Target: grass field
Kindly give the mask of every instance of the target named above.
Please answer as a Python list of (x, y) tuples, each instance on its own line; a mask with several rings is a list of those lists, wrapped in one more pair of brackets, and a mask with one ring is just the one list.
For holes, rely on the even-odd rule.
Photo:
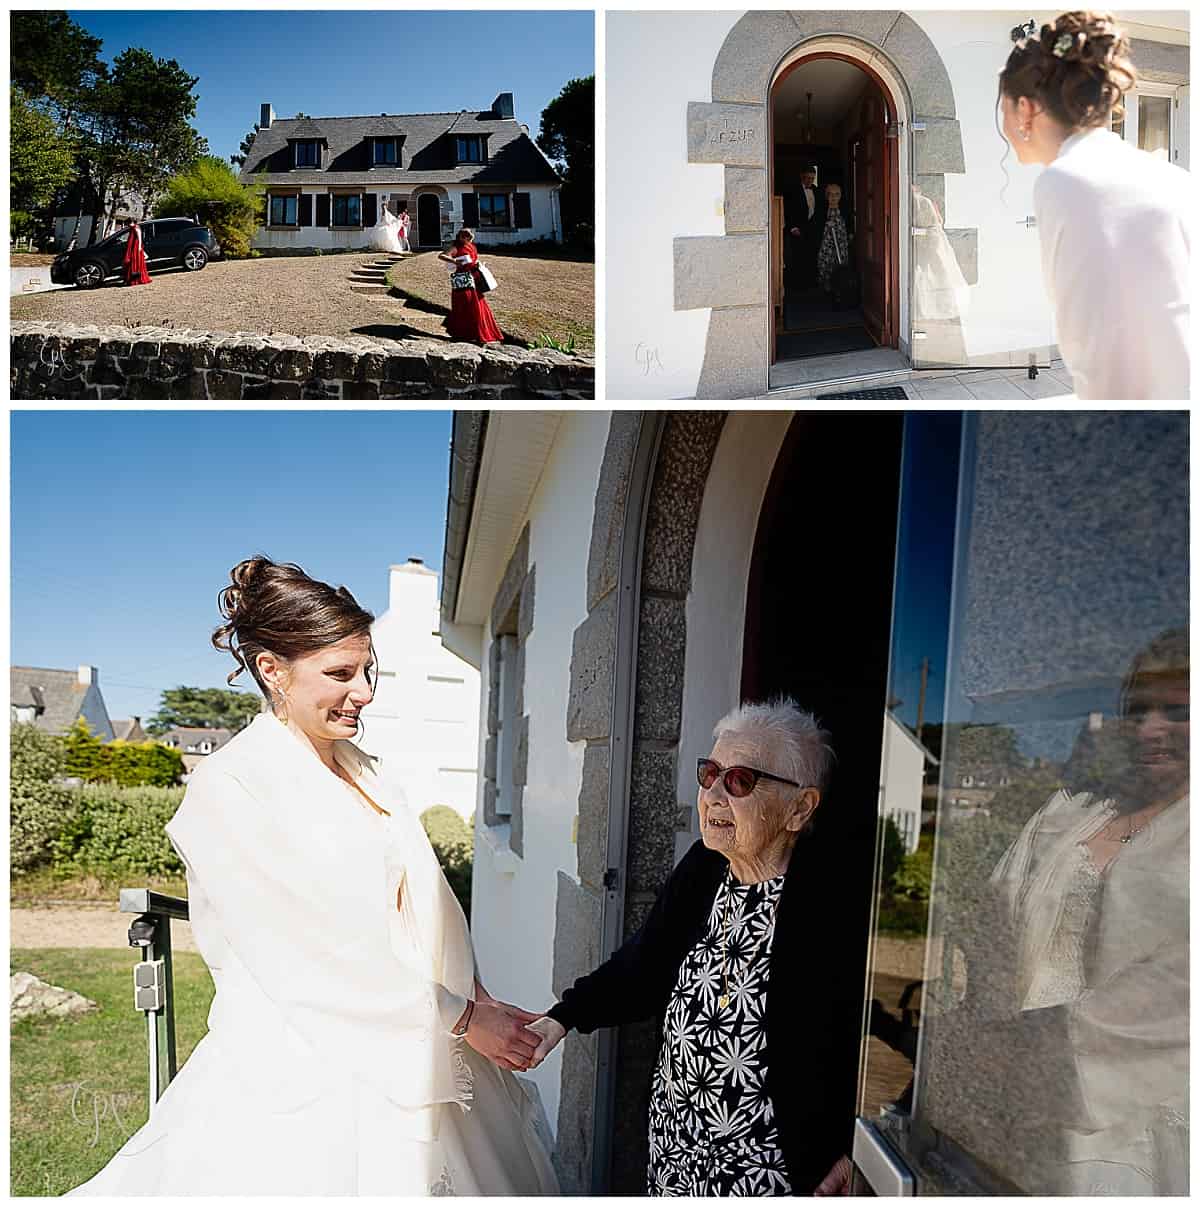
[[(136, 952), (98, 949), (16, 949), (11, 952), (10, 971), (28, 971), (50, 983), (75, 991), (98, 1003), (100, 1010), (73, 1020), (29, 1019), (12, 1024), (10, 1045), (11, 1145), (10, 1193), (15, 1196), (58, 1196), (94, 1175), (148, 1118), (147, 1032), (144, 1015), (132, 1006), (132, 970)], [(200, 956), (177, 952), (174, 958), (175, 1009), (178, 1060), (181, 1066), (204, 1034), (214, 987)]]
[[(498, 281), (498, 289), (487, 297), (497, 321), (506, 336), (529, 344), (546, 335), (560, 345), (573, 338), (576, 352), (594, 353), (594, 263), (563, 258), (541, 258), (501, 249), (482, 250), (479, 257), (492, 269)], [(449, 313), (450, 295), (447, 264), (438, 260), (435, 252), (422, 252), (396, 264), (389, 273), (389, 282), (418, 306), (440, 317)]]

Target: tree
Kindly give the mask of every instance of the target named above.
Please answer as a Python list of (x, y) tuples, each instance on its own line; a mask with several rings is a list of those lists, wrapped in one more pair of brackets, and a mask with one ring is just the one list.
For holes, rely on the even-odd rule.
[(107, 75), (107, 68), (99, 57), (102, 41), (89, 33), (62, 11), (12, 11), (10, 26), (10, 82), (33, 100), (47, 103), (61, 122), (69, 128), (72, 114), (83, 96)]
[(243, 185), (231, 167), (219, 157), (205, 155), (168, 181), (165, 195), (155, 207), (156, 217), (193, 216), (211, 228), (225, 255), (234, 258), (244, 257), (249, 250), (250, 242), (258, 227), (258, 197), (254, 187)]
[(10, 88), (10, 224), (13, 233), (26, 233), (32, 222), (32, 213), (50, 206), (57, 192), (75, 179), (75, 141), (61, 133), (54, 119), (49, 113), (35, 107), (25, 94), (15, 86)]
[(240, 168), (244, 166), (252, 148), (256, 136), (261, 128), (259, 124), (255, 123), (253, 128), (241, 141), (238, 154), (231, 155), (229, 159), (231, 164)]
[[(542, 113), (537, 144), (550, 159), (560, 164), (563, 177), (561, 204), (564, 228), (572, 242), (583, 233), (590, 239), (594, 224), (595, 155), (594, 148), (595, 113), (594, 94), (594, 76), (570, 80)], [(587, 232), (580, 231), (579, 227), (587, 227)]]
[(225, 728), (238, 732), (262, 710), (262, 697), (256, 693), (214, 688), (208, 689), (182, 686), (164, 691), (158, 712), (147, 723), (146, 729), (153, 734), (160, 734), (174, 727)]
[(116, 199), (125, 188), (137, 191), (148, 203), (162, 192), (168, 180), (208, 151), (207, 144), (189, 124), (197, 103), (192, 91), (199, 79), (188, 75), (175, 60), (159, 60), (142, 48), (129, 48), (117, 57), (109, 74), (81, 99), (78, 118), (81, 140), (81, 161), (91, 193), (98, 199), (89, 243), (101, 236), (104, 200), (112, 198), (115, 213)]

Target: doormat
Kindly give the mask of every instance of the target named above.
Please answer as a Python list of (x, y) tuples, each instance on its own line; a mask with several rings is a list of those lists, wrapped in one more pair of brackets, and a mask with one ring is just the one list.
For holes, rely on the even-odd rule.
[(863, 327), (830, 330), (812, 331), (794, 334), (778, 334), (776, 342), (776, 360), (781, 361), (872, 349), (878, 346)]
[(874, 389), (866, 389), (830, 395), (815, 395), (816, 400), (887, 399), (906, 399), (907, 395), (902, 387), (882, 387)]

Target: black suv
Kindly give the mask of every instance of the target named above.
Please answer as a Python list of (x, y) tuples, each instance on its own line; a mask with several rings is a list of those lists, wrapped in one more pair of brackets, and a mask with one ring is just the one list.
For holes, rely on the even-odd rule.
[[(148, 269), (151, 273), (166, 267), (182, 266), (186, 271), (199, 271), (213, 258), (220, 257), (220, 248), (210, 230), (187, 218), (162, 218), (141, 223)], [(76, 249), (55, 258), (49, 274), (53, 283), (74, 284), (83, 289), (97, 288), (110, 276), (121, 275), (129, 232), (126, 228), (89, 247)]]

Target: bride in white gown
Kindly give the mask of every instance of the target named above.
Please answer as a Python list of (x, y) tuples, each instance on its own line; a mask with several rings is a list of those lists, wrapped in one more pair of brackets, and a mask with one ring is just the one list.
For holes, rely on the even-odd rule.
[(192, 934), (217, 986), (205, 1034), (158, 1104), (152, 1117), (95, 1177), (69, 1193), (94, 1195), (557, 1195), (539, 1104), (511, 1072), (528, 1068), (540, 1038), (538, 1017), (490, 998), (477, 980), (467, 922), (443, 875), (422, 828), (384, 767), (353, 745), (360, 709), (372, 698), (371, 618), (345, 590), (314, 581), (297, 568), (255, 557), (236, 567), (221, 602), (228, 621), (213, 638), (251, 672), (273, 706), (193, 772), (186, 796), (166, 832), (186, 866)]
[(371, 250), (394, 255), (409, 251), (406, 233), (406, 225), (402, 217), (392, 214), (386, 205), (381, 207), (377, 221), (371, 232), (369, 244)]

